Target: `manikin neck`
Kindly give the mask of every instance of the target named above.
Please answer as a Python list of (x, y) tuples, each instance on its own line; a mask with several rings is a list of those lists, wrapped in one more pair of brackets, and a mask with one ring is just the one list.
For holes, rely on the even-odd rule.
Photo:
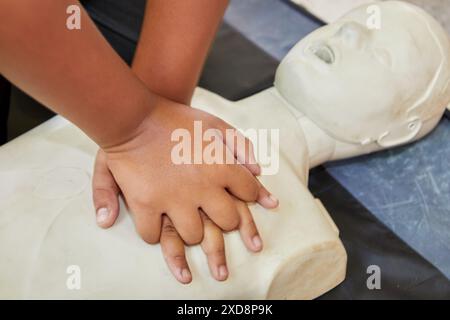
[[(376, 150), (377, 146), (369, 144), (364, 146), (359, 144), (353, 144), (342, 141), (332, 136), (315, 124), (312, 120), (288, 103), (281, 95), (274, 86), (246, 99), (264, 99), (265, 95), (269, 94), (273, 97), (272, 102), (284, 107), (295, 117), (304, 134), (307, 144), (309, 160), (309, 168), (315, 167), (330, 161), (338, 160), (368, 153)], [(283, 128), (283, 124), (280, 124), (279, 128)]]

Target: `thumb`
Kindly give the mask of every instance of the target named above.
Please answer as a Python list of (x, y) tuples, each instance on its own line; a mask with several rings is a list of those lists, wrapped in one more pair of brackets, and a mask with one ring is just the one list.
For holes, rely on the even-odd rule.
[(105, 228), (111, 227), (115, 222), (119, 214), (119, 188), (107, 166), (106, 157), (104, 153), (100, 150), (97, 155), (94, 170), (92, 186), (93, 188), (93, 200), (96, 213), (96, 218), (98, 226)]
[(115, 222), (119, 214), (119, 208), (118, 193), (111, 189), (103, 189), (95, 188), (93, 191), (93, 199), (96, 212), (96, 217), (97, 225), (102, 228), (108, 228), (112, 226)]

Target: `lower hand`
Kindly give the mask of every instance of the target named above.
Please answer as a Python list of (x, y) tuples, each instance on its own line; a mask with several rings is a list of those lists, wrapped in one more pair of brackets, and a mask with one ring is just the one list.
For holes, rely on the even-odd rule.
[[(93, 181), (93, 194), (94, 204), (97, 211), (97, 222), (100, 227), (104, 228), (108, 228), (112, 226), (116, 220), (119, 214), (119, 200), (120, 190), (107, 166), (106, 155), (102, 150), (99, 150), (96, 160)], [(161, 248), (166, 262), (174, 277), (181, 283), (186, 284), (192, 282), (192, 276), (186, 259), (185, 250), (185, 243), (176, 229), (168, 216), (164, 215), (162, 219), (162, 226), (160, 240)], [(229, 272), (226, 261), (223, 231), (201, 211), (201, 216), (203, 227), (203, 239), (201, 243), (202, 250), (206, 254), (211, 275), (218, 281), (223, 281), (227, 279)], [(256, 226), (246, 203), (234, 197), (233, 197), (240, 219), (239, 229), (241, 237), (246, 247), (253, 252), (258, 252), (262, 250), (263, 245)]]

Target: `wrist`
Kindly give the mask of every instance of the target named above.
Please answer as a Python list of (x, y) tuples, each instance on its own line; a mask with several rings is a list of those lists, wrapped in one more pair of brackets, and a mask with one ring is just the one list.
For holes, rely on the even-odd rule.
[(113, 118), (117, 121), (112, 121), (111, 129), (106, 132), (96, 141), (100, 147), (102, 149), (107, 152), (111, 152), (116, 150), (120, 150), (123, 146), (128, 144), (139, 136), (147, 125), (145, 120), (150, 117), (150, 116), (157, 104), (158, 98), (147, 90), (141, 95), (135, 95), (130, 103), (120, 107), (121, 112), (117, 114), (113, 113)]
[[(138, 122), (128, 131), (121, 136), (122, 138), (115, 141), (116, 142), (101, 147), (107, 154), (111, 155), (136, 150), (149, 143), (154, 143), (158, 138), (165, 137), (167, 121), (170, 121), (173, 116), (173, 110), (169, 107), (173, 104), (170, 100), (150, 92), (151, 99), (144, 104), (144, 111)], [(170, 134), (168, 140), (170, 144)]]

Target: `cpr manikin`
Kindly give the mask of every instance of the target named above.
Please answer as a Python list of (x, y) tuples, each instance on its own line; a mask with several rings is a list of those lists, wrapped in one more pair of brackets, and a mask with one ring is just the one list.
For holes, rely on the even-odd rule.
[[(240, 129), (279, 129), (279, 169), (277, 174), (261, 176), (261, 180), (280, 200), (280, 207), (272, 212), (252, 204), (251, 209), (265, 244), (262, 253), (253, 254), (246, 249), (237, 233), (226, 234), (225, 239), (230, 277), (225, 283), (217, 282), (210, 276), (205, 256), (199, 247), (188, 248), (187, 255), (194, 281), (188, 285), (181, 285), (172, 276), (163, 259), (159, 246), (150, 246), (142, 241), (135, 231), (130, 215), (122, 213), (113, 228), (104, 231), (95, 225), (91, 200), (90, 180), (96, 145), (70, 123), (58, 116), (0, 149), (0, 298), (137, 298), (160, 299), (278, 299), (309, 299), (317, 297), (336, 286), (344, 279), (346, 270), (346, 252), (339, 238), (338, 230), (319, 200), (314, 199), (306, 187), (310, 168), (325, 162), (372, 152), (417, 140), (431, 131), (439, 121), (450, 100), (450, 46), (447, 36), (436, 21), (419, 8), (400, 2), (384, 2), (378, 4), (381, 11), (381, 29), (368, 29), (366, 6), (350, 13), (335, 23), (317, 30), (299, 43), (285, 58), (278, 69), (274, 87), (240, 101), (232, 102), (201, 89), (197, 90), (193, 105), (217, 116)], [(72, 274), (80, 274), (80, 287), (72, 285)]]

